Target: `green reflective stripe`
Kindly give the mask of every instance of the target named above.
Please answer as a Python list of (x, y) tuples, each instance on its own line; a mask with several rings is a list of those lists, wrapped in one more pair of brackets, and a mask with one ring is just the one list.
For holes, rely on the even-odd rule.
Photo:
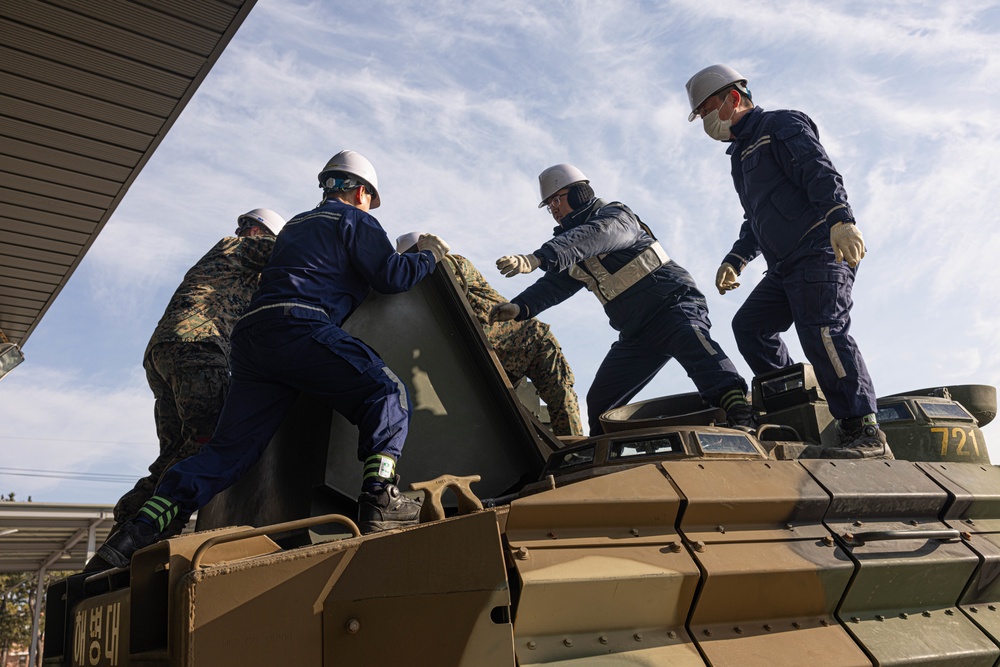
[(157, 514), (152, 511), (144, 505), (144, 506), (140, 508), (139, 513), (147, 515), (151, 519), (155, 522), (159, 523), (159, 518)]
[(395, 468), (395, 460), (390, 456), (378, 454), (369, 457), (365, 460), (363, 481), (372, 478), (377, 478), (390, 479), (393, 477)]
[(140, 508), (139, 512), (145, 515), (153, 521), (155, 526), (162, 532), (166, 527), (179, 513), (179, 506), (166, 498), (157, 496), (153, 496)]
[(720, 404), (723, 409), (727, 411), (735, 405), (747, 404), (746, 398), (742, 391), (743, 390), (735, 389), (726, 393), (721, 399)]

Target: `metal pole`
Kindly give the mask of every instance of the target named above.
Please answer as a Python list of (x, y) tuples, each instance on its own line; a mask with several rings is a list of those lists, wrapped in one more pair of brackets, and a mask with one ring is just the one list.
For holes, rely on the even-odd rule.
[(35, 600), (31, 630), (31, 639), (28, 663), (29, 667), (36, 667), (37, 663), (38, 639), (40, 623), (40, 616), (45, 590), (44, 582), (45, 582), (46, 567), (44, 564), (39, 570), (35, 596)]
[(89, 525), (87, 545), (87, 551), (85, 563), (89, 562), (94, 556), (96, 549), (96, 526), (104, 519), (99, 519), (95, 521), (91, 521)]

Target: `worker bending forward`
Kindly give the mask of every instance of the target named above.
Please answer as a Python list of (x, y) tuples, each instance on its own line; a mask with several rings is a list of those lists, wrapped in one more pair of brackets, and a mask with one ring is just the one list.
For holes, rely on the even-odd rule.
[(669, 257), (639, 218), (625, 204), (597, 199), (587, 177), (573, 165), (558, 164), (539, 174), (541, 200), (558, 224), (554, 237), (532, 254), (500, 257), (496, 267), (508, 277), (542, 268), (546, 274), (509, 303), (495, 305), (490, 316), (493, 321), (528, 319), (565, 300), (586, 286), (602, 304), (613, 328), (621, 333), (600, 366), (586, 398), (591, 436), (602, 433), (600, 418), (604, 412), (628, 403), (670, 359), (676, 358), (695, 383), (704, 402), (724, 408), (731, 426), (755, 427), (752, 411), (746, 400), (746, 384), (719, 345), (711, 339), (707, 303), (689, 273)]

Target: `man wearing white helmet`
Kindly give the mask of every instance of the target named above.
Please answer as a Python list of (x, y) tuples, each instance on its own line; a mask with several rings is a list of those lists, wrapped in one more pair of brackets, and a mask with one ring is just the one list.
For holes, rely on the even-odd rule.
[(740, 286), (736, 279), (747, 263), (762, 253), (769, 269), (733, 319), (733, 329), (740, 351), (756, 375), (786, 367), (794, 363), (780, 336), (794, 323), (805, 354), (815, 370), (832, 415), (838, 419), (839, 446), (823, 448), (822, 456), (829, 458), (894, 458), (876, 420), (876, 399), (872, 382), (857, 344), (849, 334), (852, 286), (865, 248), (839, 174), (820, 143), (817, 128), (808, 116), (798, 111), (766, 111), (753, 105), (746, 78), (730, 67), (716, 64), (697, 72), (686, 85), (691, 107), (689, 122), (701, 116), (706, 134), (727, 144), (734, 184), (745, 213), (739, 236), (717, 272), (716, 285), (721, 295)]
[(496, 305), (491, 312), (491, 321), (525, 320), (568, 298), (585, 286), (602, 304), (612, 326), (621, 333), (598, 370), (587, 397), (591, 436), (602, 432), (600, 416), (608, 410), (627, 404), (671, 358), (676, 358), (695, 383), (704, 402), (725, 409), (730, 425), (752, 429), (756, 423), (746, 399), (746, 384), (719, 345), (711, 339), (706, 300), (687, 271), (668, 257), (649, 229), (625, 204), (597, 199), (587, 177), (575, 166), (561, 163), (545, 170), (539, 176), (541, 200), (558, 224), (553, 238), (531, 254), (505, 256), (496, 261), (498, 269), (508, 277), (542, 268), (546, 274), (510, 302)]
[(410, 405), (405, 386), (370, 347), (346, 333), (340, 326), (372, 289), (386, 294), (406, 291), (432, 272), (449, 248), (440, 238), (426, 234), (418, 241), (418, 252), (398, 255), (378, 221), (368, 212), (380, 205), (377, 176), (371, 163), (355, 151), (340, 151), (318, 175), (325, 199), (315, 208), (291, 218), (279, 236), (270, 260), (261, 273), (261, 284), (233, 332), (232, 381), (215, 434), (199, 453), (166, 470), (152, 498), (97, 553), (109, 566), (125, 567), (134, 552), (158, 540), (172, 521), (184, 519), (234, 482), (259, 458), (301, 391), (327, 398), (336, 410), (359, 427), (358, 456), (364, 463), (363, 485), (359, 499), (359, 524), (364, 533), (418, 523), (420, 504), (399, 493), (395, 468), (409, 427)]
[(286, 222), (273, 210), (258, 208), (239, 216), (235, 235), (223, 238), (189, 270), (171, 298), (146, 348), (143, 364), (154, 399), (154, 413), (160, 453), (149, 467), (149, 473), (119, 500), (114, 509), (116, 527), (135, 514), (152, 495), (159, 477), (169, 465), (192, 455), (212, 437), (229, 383), (230, 335), (235, 324), (258, 285), (259, 274), (271, 255), (276, 235)]

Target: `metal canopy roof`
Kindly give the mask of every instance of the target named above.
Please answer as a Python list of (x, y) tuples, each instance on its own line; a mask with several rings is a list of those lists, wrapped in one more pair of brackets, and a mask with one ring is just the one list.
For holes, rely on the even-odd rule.
[(18, 573), (37, 572), (44, 568), (50, 571), (80, 571), (95, 548), (103, 542), (113, 524), (112, 505), (53, 504), (26, 502), (1, 502), (0, 507), (0, 573)]
[(0, 3), (0, 329), (11, 341), (22, 345), (64, 286), (144, 165), (188, 102), (254, 4), (253, 0), (6, 0)]

